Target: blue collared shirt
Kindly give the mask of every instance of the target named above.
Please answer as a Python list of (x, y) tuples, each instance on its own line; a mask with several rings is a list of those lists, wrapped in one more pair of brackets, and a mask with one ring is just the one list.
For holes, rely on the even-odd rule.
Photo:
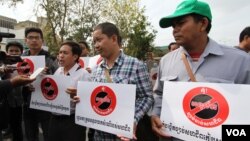
[(250, 56), (244, 52), (237, 50), (232, 47), (228, 47), (217, 43), (214, 40), (210, 39), (204, 51), (199, 58), (198, 62), (193, 62), (191, 57), (182, 46), (178, 49), (165, 55), (166, 56), (162, 57), (160, 62), (159, 67), (157, 79), (153, 90), (154, 94), (155, 102), (153, 108), (152, 115), (156, 115), (160, 116), (161, 107), (162, 103), (162, 98), (164, 81), (190, 81), (190, 78), (188, 74), (184, 64), (181, 58), (181, 54), (184, 52), (186, 55), (188, 61), (197, 81), (202, 82), (225, 83), (246, 84), (250, 84)]
[[(148, 112), (151, 107), (153, 103), (152, 86), (149, 79), (149, 75), (147, 71), (147, 69), (144, 63), (135, 58), (126, 55), (122, 52), (121, 51), (119, 56), (115, 61), (114, 65), (112, 68), (108, 68), (107, 64), (105, 60), (105, 59), (98, 65), (93, 69), (92, 75), (91, 77), (92, 81), (97, 82), (102, 82), (106, 83), (107, 82), (105, 74), (105, 69), (109, 69), (110, 75), (111, 78), (113, 83), (130, 84), (135, 84), (136, 86), (136, 92), (135, 113), (135, 123), (137, 124), (140, 119)], [(97, 139), (109, 141), (115, 140), (116, 136), (106, 133), (98, 131), (97, 131), (95, 135), (95, 139)]]

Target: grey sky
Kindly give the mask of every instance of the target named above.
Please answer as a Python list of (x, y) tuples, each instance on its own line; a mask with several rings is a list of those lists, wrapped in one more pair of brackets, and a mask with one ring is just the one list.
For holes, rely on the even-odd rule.
[[(223, 44), (232, 45), (238, 45), (238, 38), (239, 34), (243, 28), (250, 25), (249, 11), (250, 11), (250, 0), (202, 0), (208, 2), (212, 11), (213, 18), (212, 21), (212, 28), (209, 34), (210, 37)], [(163, 17), (169, 15), (173, 13), (176, 7), (182, 0), (141, 0), (141, 5), (144, 5), (146, 8), (146, 15), (153, 26), (158, 32), (154, 44), (157, 46), (167, 45), (174, 40), (172, 36), (172, 28), (163, 29), (159, 27), (159, 20)], [(24, 4), (18, 4), (16, 8), (9, 8), (5, 4), (4, 6), (0, 5), (0, 15), (9, 16), (9, 17), (17, 19), (17, 21), (31, 20), (34, 21), (36, 20), (33, 12), (32, 11), (34, 6), (34, 0), (24, 0)]]

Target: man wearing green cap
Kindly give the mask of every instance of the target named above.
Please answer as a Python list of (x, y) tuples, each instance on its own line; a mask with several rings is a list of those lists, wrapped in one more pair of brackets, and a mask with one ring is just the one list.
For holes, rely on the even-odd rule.
[[(159, 117), (160, 117), (162, 104), (162, 98), (164, 81), (186, 81), (184, 82), (193, 81), (202, 82), (225, 83), (246, 84), (250, 84), (250, 64), (249, 66), (250, 59), (249, 55), (237, 50), (233, 49), (233, 47), (228, 47), (219, 44), (210, 38), (208, 34), (211, 28), (212, 16), (209, 5), (205, 2), (194, 0), (187, 0), (180, 3), (172, 15), (165, 17), (160, 20), (160, 26), (163, 28), (173, 27), (173, 35), (176, 41), (181, 47), (169, 53), (162, 57), (159, 66), (158, 74), (154, 89), (155, 102), (153, 107), (151, 119), (153, 131), (162, 138), (168, 139), (171, 137), (162, 131), (163, 125)], [(172, 138), (172, 140), (181, 140), (176, 138)], [(163, 113), (171, 115), (175, 113)]]

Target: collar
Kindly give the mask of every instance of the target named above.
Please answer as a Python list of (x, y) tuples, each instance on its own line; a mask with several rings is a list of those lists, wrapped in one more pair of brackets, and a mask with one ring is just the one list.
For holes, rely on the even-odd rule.
[[(209, 40), (206, 46), (204, 51), (201, 55), (200, 57), (205, 57), (209, 55), (209, 54), (218, 55), (223, 55), (224, 53), (221, 47), (221, 45), (220, 45), (212, 39), (210, 37)], [(185, 54), (189, 56), (189, 55), (185, 49), (183, 47), (182, 49), (184, 53), (185, 51)]]
[[(73, 73), (76, 72), (78, 69), (79, 71), (79, 64), (75, 63), (75, 65), (68, 71), (69, 75), (75, 74)], [(60, 69), (60, 73), (63, 74), (64, 74), (64, 67), (61, 67)], [(65, 75), (66, 75), (66, 74), (65, 73)]]
[[(116, 60), (115, 59), (114, 66), (116, 65), (121, 66), (123, 64), (125, 57), (125, 53), (124, 55), (123, 51), (120, 51), (120, 53)], [(105, 57), (100, 64), (101, 67), (108, 68), (108, 67)]]

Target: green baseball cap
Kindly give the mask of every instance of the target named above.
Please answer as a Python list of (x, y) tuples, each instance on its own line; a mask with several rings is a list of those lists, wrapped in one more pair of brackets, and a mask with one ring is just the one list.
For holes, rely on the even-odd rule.
[(208, 4), (204, 2), (196, 0), (186, 0), (182, 2), (177, 6), (177, 7), (174, 13), (171, 15), (164, 17), (160, 20), (160, 27), (165, 28), (170, 27), (172, 24), (172, 20), (175, 18), (186, 15), (194, 13), (197, 14), (207, 17), (211, 22), (212, 20), (212, 16), (210, 8)]

